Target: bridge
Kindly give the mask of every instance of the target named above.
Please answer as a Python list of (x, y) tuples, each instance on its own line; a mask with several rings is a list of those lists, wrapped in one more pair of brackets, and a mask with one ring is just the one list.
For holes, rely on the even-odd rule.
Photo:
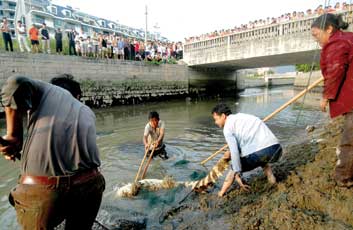
[[(190, 43), (184, 45), (184, 61), (192, 67), (226, 69), (236, 70), (241, 69), (267, 67), (311, 63), (319, 60), (319, 50), (321, 49), (311, 36), (311, 26), (317, 16), (264, 26), (235, 33), (228, 35)], [(351, 12), (346, 11), (342, 12), (344, 20), (349, 23), (351, 28), (352, 21)]]

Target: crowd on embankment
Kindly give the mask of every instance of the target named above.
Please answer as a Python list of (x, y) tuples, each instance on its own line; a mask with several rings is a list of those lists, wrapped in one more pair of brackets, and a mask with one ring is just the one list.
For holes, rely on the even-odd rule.
[(24, 24), (20, 21), (17, 22), (16, 31), (16, 39), (12, 38), (9, 25), (7, 18), (3, 18), (0, 26), (2, 34), (2, 40), (0, 40), (1, 47), (4, 47), (6, 51), (12, 51), (17, 50), (21, 52), (44, 53), (52, 54), (51, 53), (71, 55), (93, 58), (127, 60), (144, 61), (159, 63), (169, 63), (174, 64), (179, 60), (183, 58), (183, 46), (181, 42), (164, 42), (156, 40), (152, 41), (150, 40), (146, 42), (135, 38), (119, 36), (115, 34), (107, 34), (99, 33), (87, 34), (82, 31), (80, 33), (74, 30), (66, 31), (62, 31), (61, 28), (56, 28), (54, 35), (49, 33), (45, 23), (39, 29), (36, 25), (32, 25), (28, 30)]

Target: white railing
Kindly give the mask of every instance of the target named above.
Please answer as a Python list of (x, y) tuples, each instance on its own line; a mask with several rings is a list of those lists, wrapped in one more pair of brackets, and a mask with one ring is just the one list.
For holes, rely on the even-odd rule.
[[(201, 41), (197, 41), (185, 44), (184, 45), (184, 54), (192, 53), (193, 51), (197, 51), (210, 49), (229, 48), (248, 41), (257, 40), (269, 39), (281, 36), (285, 36), (300, 33), (310, 33), (312, 24), (317, 17), (317, 16), (295, 20), (274, 24), (264, 26), (244, 31), (236, 32), (226, 35), (213, 38), (206, 39)], [(344, 20), (351, 24), (352, 22), (352, 12), (345, 11), (339, 13), (343, 15)]]

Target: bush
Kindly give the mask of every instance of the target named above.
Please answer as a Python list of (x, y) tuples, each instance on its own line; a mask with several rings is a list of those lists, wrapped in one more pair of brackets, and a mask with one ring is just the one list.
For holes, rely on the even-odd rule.
[(314, 71), (320, 70), (320, 66), (319, 63), (314, 63), (313, 67), (313, 69), (311, 64), (299, 64), (295, 65), (295, 68), (297, 72), (304, 72), (304, 73), (312, 71), (310, 70), (312, 69)]

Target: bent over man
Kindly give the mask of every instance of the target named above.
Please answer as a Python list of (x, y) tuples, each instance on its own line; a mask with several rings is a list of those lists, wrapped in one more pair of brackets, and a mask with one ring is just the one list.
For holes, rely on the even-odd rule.
[(271, 184), (277, 183), (269, 164), (278, 160), (282, 153), (282, 148), (277, 139), (271, 131), (262, 120), (252, 115), (240, 113), (233, 114), (227, 105), (223, 104), (219, 104), (211, 111), (216, 124), (223, 129), (224, 136), (229, 147), (230, 152), (228, 151), (224, 154), (224, 158), (231, 158), (231, 169), (227, 176), (222, 188), (218, 194), (221, 198), (223, 196), (232, 184), (235, 179), (241, 188), (247, 190), (249, 187), (242, 182), (241, 175), (242, 172), (250, 171), (258, 167), (262, 167), (266, 176)]
[[(4, 154), (7, 159), (13, 159), (21, 149), (21, 174), (17, 186), (11, 191), (10, 202), (16, 209), (18, 221), (23, 229), (33, 230), (52, 229), (66, 219), (66, 229), (91, 229), (100, 206), (105, 184), (104, 178), (99, 171), (100, 161), (98, 149), (96, 143), (95, 115), (91, 110), (76, 99), (66, 90), (51, 84), (25, 77), (18, 76), (8, 78), (1, 92), (2, 102), (5, 107), (6, 123), (6, 135), (2, 138), (8, 141), (9, 145), (0, 147), (0, 151)], [(27, 137), (22, 147), (23, 136), (22, 121), (23, 117), (27, 117)], [(73, 80), (67, 78), (67, 84), (76, 86)]]

